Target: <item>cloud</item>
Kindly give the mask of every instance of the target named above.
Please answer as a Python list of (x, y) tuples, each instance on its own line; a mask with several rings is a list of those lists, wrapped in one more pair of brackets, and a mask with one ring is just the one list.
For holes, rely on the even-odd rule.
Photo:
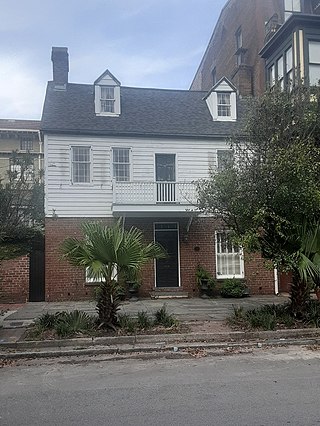
[(15, 57), (0, 57), (0, 94), (1, 118), (30, 118), (39, 119), (41, 114), (41, 109), (44, 93), (44, 87), (41, 83), (42, 79), (39, 78), (34, 68), (29, 67), (23, 59), (19, 59)]

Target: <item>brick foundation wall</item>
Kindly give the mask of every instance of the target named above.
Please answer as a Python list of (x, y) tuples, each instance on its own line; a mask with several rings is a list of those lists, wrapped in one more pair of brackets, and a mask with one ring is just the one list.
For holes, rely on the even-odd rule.
[(24, 303), (28, 301), (29, 297), (29, 256), (25, 255), (15, 259), (7, 260), (0, 262), (0, 303)]
[[(213, 219), (203, 218), (194, 218), (187, 233), (188, 218), (173, 219), (151, 218), (127, 218), (124, 225), (128, 228), (134, 226), (144, 230), (145, 242), (153, 241), (154, 235), (153, 222), (179, 222), (180, 275), (181, 286), (179, 290), (188, 292), (190, 297), (197, 296), (199, 292), (196, 283), (195, 272), (199, 263), (216, 277), (215, 260), (215, 231), (222, 229), (221, 224)], [(58, 219), (46, 219), (46, 301), (80, 300), (93, 299), (94, 286), (86, 283), (83, 269), (72, 266), (66, 261), (61, 258), (60, 245), (67, 236), (81, 237), (80, 227), (82, 222), (89, 219)], [(263, 262), (259, 255), (250, 255), (245, 258), (245, 278), (252, 294), (274, 294), (274, 279), (273, 270), (269, 270), (264, 267)], [(139, 293), (143, 297), (149, 297), (151, 292), (155, 290), (155, 273), (154, 262), (150, 261), (142, 270), (142, 286)], [(106, 223), (112, 223), (112, 219), (100, 219)]]

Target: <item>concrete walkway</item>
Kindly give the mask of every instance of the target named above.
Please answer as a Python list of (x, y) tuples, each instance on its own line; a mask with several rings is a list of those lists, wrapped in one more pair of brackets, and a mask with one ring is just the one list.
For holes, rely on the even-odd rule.
[[(145, 311), (152, 314), (165, 304), (169, 313), (173, 314), (181, 321), (223, 321), (233, 312), (233, 306), (242, 306), (245, 308), (254, 308), (266, 304), (277, 304), (287, 302), (287, 297), (283, 296), (252, 296), (252, 297), (240, 299), (225, 299), (221, 298), (213, 299), (203, 299), (199, 298), (187, 299), (142, 299), (134, 302), (126, 301), (121, 305), (121, 312), (134, 316), (140, 311)], [(15, 328), (24, 327), (28, 325), (41, 315), (47, 312), (52, 313), (60, 311), (68, 311), (77, 310), (84, 311), (90, 314), (96, 314), (95, 301), (87, 301), (83, 302), (39, 302), (27, 303), (17, 308), (2, 319), (2, 324), (3, 328)], [(10, 309), (10, 304), (7, 308)]]

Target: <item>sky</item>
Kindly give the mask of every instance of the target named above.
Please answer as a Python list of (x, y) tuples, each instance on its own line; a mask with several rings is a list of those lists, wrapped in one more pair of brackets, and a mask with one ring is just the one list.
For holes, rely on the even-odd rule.
[(188, 89), (196, 72), (221, 10), (227, 0), (0, 0), (0, 118), (40, 119), (47, 80), (52, 80), (51, 46), (61, 46), (68, 47), (70, 69), (69, 82), (92, 84), (106, 69), (110, 70), (123, 86)]

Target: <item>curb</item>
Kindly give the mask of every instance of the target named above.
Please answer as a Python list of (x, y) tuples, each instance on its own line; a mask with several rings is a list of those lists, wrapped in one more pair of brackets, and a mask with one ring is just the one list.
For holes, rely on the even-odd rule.
[(89, 338), (61, 340), (35, 341), (24, 341), (13, 343), (0, 343), (0, 359), (37, 358), (52, 358), (66, 356), (95, 355), (124, 355), (128, 357), (133, 354), (155, 354), (162, 357), (166, 353), (175, 354), (182, 350), (192, 349), (215, 350), (228, 350), (232, 348), (243, 348), (273, 346), (302, 345), (320, 345), (320, 329), (300, 329), (298, 330), (281, 330), (273, 332), (268, 331), (256, 332), (205, 333), (201, 334), (169, 335), (145, 335)]

